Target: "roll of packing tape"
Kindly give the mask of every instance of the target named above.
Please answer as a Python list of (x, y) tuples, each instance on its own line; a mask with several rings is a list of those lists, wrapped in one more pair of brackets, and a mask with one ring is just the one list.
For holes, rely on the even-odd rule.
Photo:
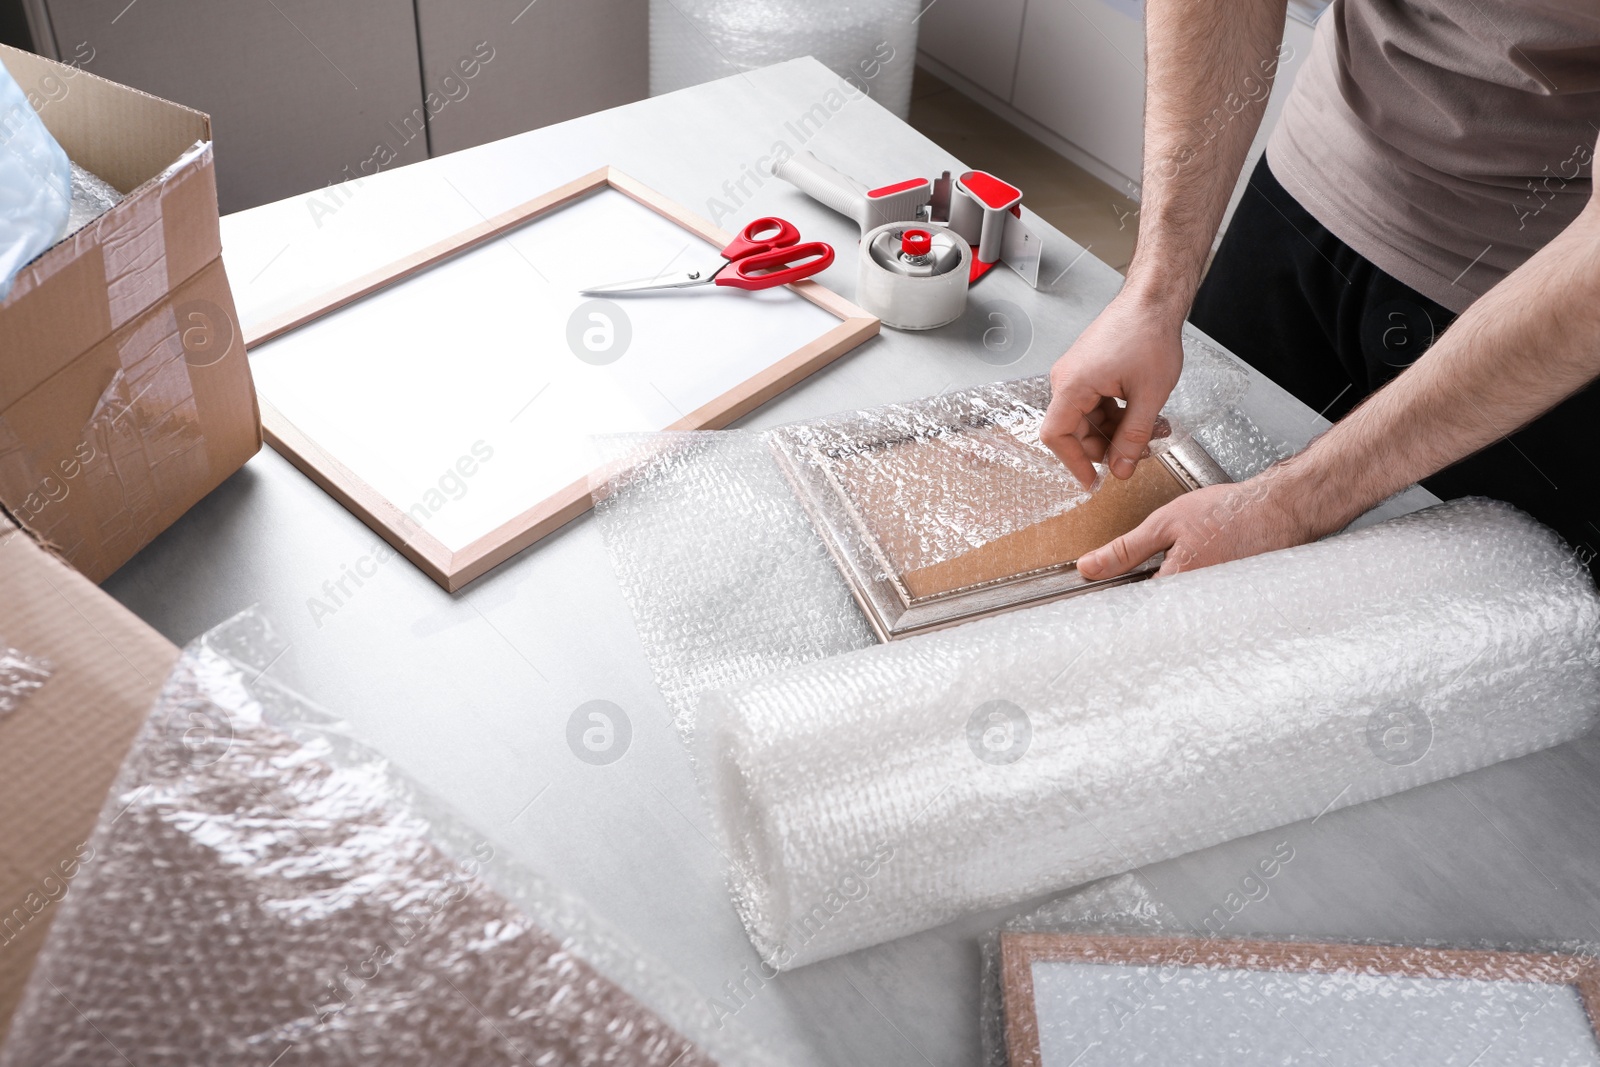
[(905, 330), (933, 329), (955, 320), (964, 312), (972, 255), (971, 248), (963, 238), (940, 226), (926, 227), (902, 222), (883, 225), (868, 232), (859, 243), (857, 304), (878, 317), (884, 325)]

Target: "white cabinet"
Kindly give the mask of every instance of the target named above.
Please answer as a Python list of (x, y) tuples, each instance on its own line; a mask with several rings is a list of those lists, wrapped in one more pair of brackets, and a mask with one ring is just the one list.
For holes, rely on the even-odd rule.
[(121, 83), (206, 111), (212, 116), (221, 210), (235, 211), (642, 98), (647, 91), (647, 0), (217, 0), (24, 0), (37, 50)]
[(430, 147), (436, 156), (640, 99), (648, 90), (648, 0), (587, 0), (555, 3), (524, 0), (417, 0), (424, 91), (431, 95)]
[(363, 167), (396, 166), (428, 157), (419, 86), (414, 12), (410, 0), (352, 0), (335, 4), (319, 0), (209, 0), (128, 4), (127, 0), (48, 0), (57, 54), (91, 72), (211, 114), (220, 205), (224, 213), (297, 194), (362, 174)]
[(1027, 0), (935, 0), (919, 19), (918, 44), (920, 51), (956, 71), (975, 85), (1001, 99), (1009, 100), (1012, 92)]
[(1031, 0), (1023, 29), (1015, 91), (1010, 101), (1013, 106), (1126, 179), (1138, 178), (1141, 153), (1144, 72), (1142, 23), (1101, 0)]

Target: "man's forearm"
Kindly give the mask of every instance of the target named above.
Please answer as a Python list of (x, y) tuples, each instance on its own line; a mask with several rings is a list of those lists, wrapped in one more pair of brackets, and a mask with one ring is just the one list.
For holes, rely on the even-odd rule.
[(1466, 310), (1418, 361), (1295, 457), (1266, 475), (1286, 490), (1282, 497), (1316, 535), (1336, 530), (1392, 494), (1512, 433), (1600, 376), (1600, 204), (1593, 200), (1566, 230)]
[(1187, 314), (1218, 227), (1259, 123), (1279, 64), (1286, 0), (1147, 0), (1145, 21), (1147, 80), (1144, 125), (1144, 155), (1139, 236), (1125, 291), (1155, 312), (1172, 315), (1176, 325)]

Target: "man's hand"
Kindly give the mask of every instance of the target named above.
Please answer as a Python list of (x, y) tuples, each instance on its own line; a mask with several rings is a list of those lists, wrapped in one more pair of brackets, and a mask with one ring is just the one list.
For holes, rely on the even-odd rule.
[[(1052, 397), (1040, 431), (1041, 439), (1085, 488), (1095, 479), (1094, 462), (1104, 462), (1116, 478), (1127, 479), (1157, 432), (1158, 413), (1178, 381), (1183, 362), (1181, 331), (1182, 314), (1156, 314), (1133, 299), (1120, 295), (1098, 316), (1054, 366), (1051, 373)], [(1116, 403), (1117, 397), (1127, 402), (1125, 409)]]
[[(1181, 329), (1223, 215), (1264, 110), (1265, 94), (1238, 109), (1238, 86), (1273, 81), (1279, 66), (1286, 0), (1147, 0), (1145, 14), (1146, 95), (1139, 231), (1123, 289), (1052, 369), (1052, 398), (1041, 429), (1041, 438), (1085, 488), (1095, 481), (1094, 461), (1105, 462), (1115, 478), (1128, 479), (1156, 431), (1157, 414), (1177, 382), (1182, 366)], [(1214, 134), (1200, 132), (1225, 105), (1235, 117)]]
[(1088, 579), (1121, 575), (1164, 549), (1167, 553), (1159, 574), (1194, 569), (1264, 551), (1305, 543), (1341, 528), (1394, 493), (1500, 439), (1600, 378), (1600, 198), (1592, 197), (1576, 221), (1476, 302), (1413, 364), (1295, 456), (1242, 483), (1217, 485), (1185, 494), (1155, 512), (1132, 532), (1080, 558), (1077, 569)]
[(1101, 580), (1126, 573), (1161, 551), (1167, 553), (1157, 575), (1188, 571), (1271, 550), (1307, 543), (1331, 531), (1319, 520), (1303, 516), (1304, 495), (1276, 468), (1244, 482), (1214, 485), (1187, 493), (1156, 511), (1132, 531), (1078, 559), (1077, 568), (1086, 579)]

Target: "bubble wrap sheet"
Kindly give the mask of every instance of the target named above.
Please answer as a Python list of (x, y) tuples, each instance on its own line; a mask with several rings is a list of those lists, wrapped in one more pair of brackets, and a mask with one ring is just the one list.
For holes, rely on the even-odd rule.
[[(1069, 509), (1086, 499), (1077, 483), (1039, 441), (1038, 432), (1049, 397), (1048, 380), (1040, 375), (758, 432), (738, 431), (629, 435), (600, 439), (607, 465), (593, 487), (596, 521), (632, 609), (653, 670), (682, 736), (692, 737), (696, 702), (702, 693), (876, 643), (822, 541), (774, 458), (778, 449), (804, 463), (807, 452), (854, 463), (858, 483), (880, 488), (906, 520), (877, 534), (901, 567), (939, 563)], [(1185, 372), (1161, 414), (1167, 435), (1151, 445), (1156, 452), (1192, 435), (1238, 480), (1282, 456), (1235, 406), (1249, 380), (1232, 359), (1198, 337), (1185, 336)], [(897, 440), (917, 440), (922, 456), (943, 459), (911, 470), (896, 464), (893, 451), (865, 445)], [(970, 486), (974, 469), (985, 471), (985, 498), (950, 493), (939, 481), (942, 473)], [(931, 509), (914, 502), (943, 501)]]
[(281, 649), (257, 615), (245, 614), (194, 643), (181, 658), (121, 771), (30, 980), (0, 1059), (0, 1067), (100, 1064), (427, 1064), (696, 1065), (770, 1062), (731, 1025), (718, 1026), (700, 998), (619, 942), (574, 902), (520, 869), (330, 723), (261, 674)]
[(700, 772), (734, 864), (733, 897), (757, 949), (777, 968), (793, 967), (933, 927), (970, 911), (1014, 902), (1561, 743), (1588, 731), (1600, 715), (1600, 594), (1556, 535), (1506, 505), (1470, 499), (1451, 503), (1314, 544), (1014, 612), (883, 646), (845, 653), (703, 695), (694, 734)]
[[(1049, 380), (1041, 376), (1007, 381), (779, 428), (770, 437), (794, 463), (825, 463), (834, 478), (851, 481), (853, 496), (875, 498), (879, 511), (895, 517), (872, 530), (889, 570), (897, 574), (946, 562), (1000, 538), (1077, 507), (1106, 481), (1104, 465), (1096, 465), (1097, 480), (1085, 490), (1039, 438), (1050, 396)], [(1185, 375), (1162, 409), (1161, 436), (1152, 441), (1150, 452), (1164, 452), (1173, 444), (1221, 422), (1230, 404), (1245, 393), (1246, 374), (1210, 344), (1185, 336)]]
[[(916, 21), (923, 7), (919, 0), (650, 0), (650, 93), (655, 96), (728, 75), (804, 56), (813, 56), (859, 91), (864, 91), (902, 119), (908, 115), (916, 49)], [(819, 101), (825, 117), (830, 102)], [(815, 114), (801, 121), (816, 122)]]
[(71, 203), (65, 236), (75, 233), (118, 204), (123, 197), (115, 188), (93, 173), (74, 162), (71, 166)]
[[(1134, 876), (1121, 876), (1086, 887), (1012, 921), (983, 940), (983, 1067), (1110, 1067), (1129, 1063), (1280, 1064), (1357, 1063), (1374, 1067), (1457, 1065), (1461, 1067), (1594, 1067), (1600, 1060), (1588, 999), (1600, 994), (1600, 964), (1595, 945), (1584, 941), (1458, 945), (1427, 943), (1400, 945), (1298, 938), (1207, 937), (1189, 927)], [(1267, 966), (1255, 971), (1238, 965), (1247, 956)]]
[(52, 666), (48, 661), (7, 645), (0, 639), (0, 717), (4, 717), (17, 709), (29, 695), (44, 685), (52, 673)]

